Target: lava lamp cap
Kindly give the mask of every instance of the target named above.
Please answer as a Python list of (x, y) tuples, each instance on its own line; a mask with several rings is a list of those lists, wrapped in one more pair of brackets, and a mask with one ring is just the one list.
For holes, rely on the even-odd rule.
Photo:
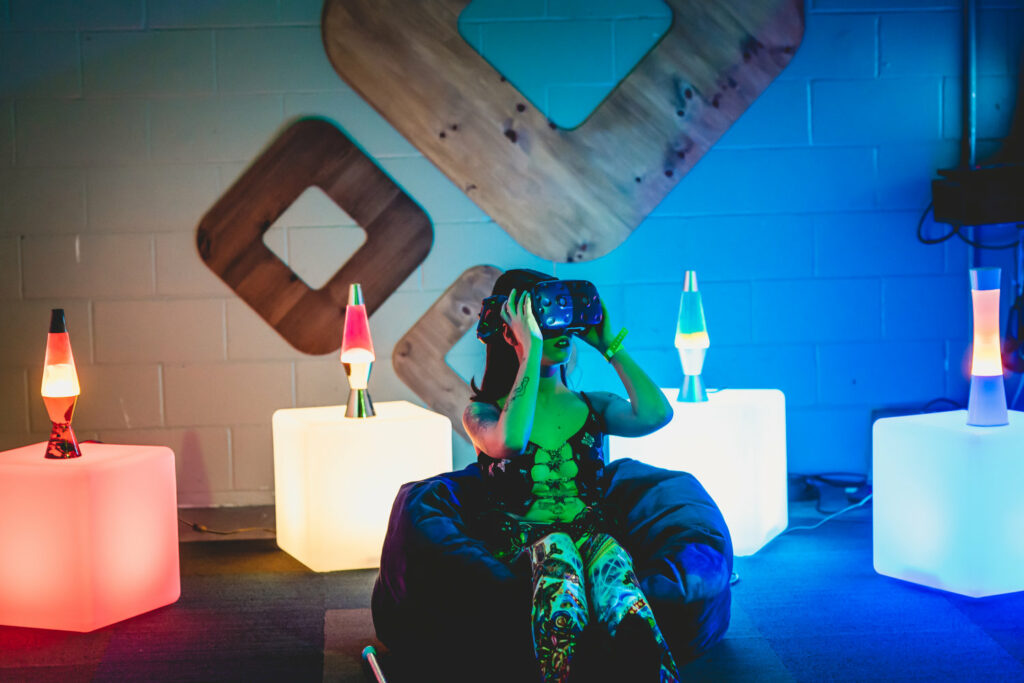
[(695, 270), (685, 270), (683, 292), (694, 292), (698, 291), (697, 278)]
[(361, 284), (357, 283), (350, 284), (348, 299), (348, 305), (360, 305), (364, 304), (364, 299)]
[(1001, 273), (1001, 269), (997, 267), (983, 267), (979, 268), (973, 268), (969, 270), (971, 286), (973, 290), (989, 290), (1000, 289)]
[(66, 333), (67, 329), (64, 309), (59, 308), (51, 310), (51, 319), (49, 331), (51, 333)]

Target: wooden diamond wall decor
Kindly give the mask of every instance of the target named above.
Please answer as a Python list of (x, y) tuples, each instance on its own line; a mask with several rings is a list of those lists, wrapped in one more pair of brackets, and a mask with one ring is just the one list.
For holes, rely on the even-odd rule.
[(457, 18), (470, 0), (325, 0), (322, 26), (326, 54), (341, 77), (526, 249), (543, 258), (563, 262), (597, 259), (620, 245), (791, 60), (803, 37), (803, 0), (666, 0), (674, 15), (669, 31), (582, 125), (570, 131), (554, 126), (457, 34)]
[(481, 265), (466, 270), (456, 280), (396, 344), (392, 353), (392, 362), (396, 375), (420, 397), (433, 410), (449, 417), (456, 432), (468, 440), (462, 424), (462, 414), (469, 402), (471, 393), (470, 386), (445, 362), (445, 356), (466, 333), (477, 325), (482, 300), (491, 294), (495, 282), (502, 272), (499, 268)]
[[(433, 242), (433, 229), (427, 214), (341, 131), (324, 119), (303, 119), (286, 129), (201, 219), (197, 232), (197, 244), (202, 260), (295, 348), (308, 354), (324, 354), (340, 349), (349, 283), (361, 282), (368, 313), (373, 313), (425, 259)], [(365, 242), (323, 287), (314, 291), (264, 244), (263, 235), (307, 187), (318, 186), (368, 234)]]

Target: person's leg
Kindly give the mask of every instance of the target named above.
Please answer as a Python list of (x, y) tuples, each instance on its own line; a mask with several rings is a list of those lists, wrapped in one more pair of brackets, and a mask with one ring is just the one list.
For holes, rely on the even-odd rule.
[(587, 536), (580, 541), (579, 548), (585, 567), (584, 574), (587, 591), (596, 619), (606, 626), (611, 634), (615, 636), (623, 620), (631, 615), (635, 615), (646, 622), (655, 641), (659, 647), (661, 662), (659, 679), (663, 682), (679, 681), (678, 669), (640, 586), (634, 571), (631, 557), (614, 538), (604, 532)]
[(582, 560), (572, 539), (566, 533), (558, 532), (547, 535), (529, 547), (533, 578), (533, 601), (532, 614), (534, 646), (544, 683), (565, 683), (569, 676), (569, 669), (577, 639), (587, 622), (588, 609), (586, 596), (582, 583), (583, 571)]

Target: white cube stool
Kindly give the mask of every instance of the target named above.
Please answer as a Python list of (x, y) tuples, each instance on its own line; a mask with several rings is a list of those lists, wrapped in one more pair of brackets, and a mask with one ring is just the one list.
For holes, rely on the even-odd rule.
[(614, 459), (628, 457), (659, 467), (690, 472), (699, 480), (719, 507), (732, 536), (735, 556), (751, 555), (786, 528), (788, 521), (788, 501), (785, 420), (785, 400), (782, 391), (770, 389), (739, 390), (735, 389), (709, 392), (707, 403), (677, 403), (678, 389), (662, 389), (672, 402), (674, 416), (669, 425), (650, 435), (638, 438), (610, 437), (609, 458)]
[(277, 410), (273, 416), (273, 432), (277, 545), (310, 568), (317, 572), (377, 567), (392, 505), (401, 484), (449, 471), (452, 467), (452, 428), (448, 418), (405, 401), (375, 403), (376, 416), (369, 418), (345, 418), (345, 406), (320, 407)]
[(968, 427), (966, 410), (878, 419), (873, 426), (873, 554), (875, 571), (887, 576), (972, 597), (982, 597), (1024, 590), (1024, 412), (1009, 411), (1009, 425), (996, 427)]

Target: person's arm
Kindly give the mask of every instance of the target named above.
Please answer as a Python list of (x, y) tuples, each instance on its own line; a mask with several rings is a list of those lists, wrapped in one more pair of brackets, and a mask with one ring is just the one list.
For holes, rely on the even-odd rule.
[(519, 360), (519, 371), (501, 410), (494, 405), (476, 402), (471, 403), (466, 409), (463, 416), (463, 424), (475, 447), (493, 458), (508, 458), (522, 453), (528, 442), (532, 429), (537, 397), (540, 374), (540, 365), (543, 343), (539, 326), (533, 316), (529, 293), (524, 293), (516, 300), (514, 289), (501, 315), (517, 342), (514, 346)]
[[(629, 396), (629, 402), (610, 392), (588, 393), (597, 410), (604, 416), (607, 433), (622, 436), (641, 436), (655, 431), (666, 425), (672, 419), (673, 410), (666, 396), (657, 385), (621, 346), (610, 361), (617, 372)], [(601, 324), (589, 330), (580, 338), (604, 355), (613, 341), (615, 333), (610, 326), (607, 310), (602, 302), (604, 316)]]

